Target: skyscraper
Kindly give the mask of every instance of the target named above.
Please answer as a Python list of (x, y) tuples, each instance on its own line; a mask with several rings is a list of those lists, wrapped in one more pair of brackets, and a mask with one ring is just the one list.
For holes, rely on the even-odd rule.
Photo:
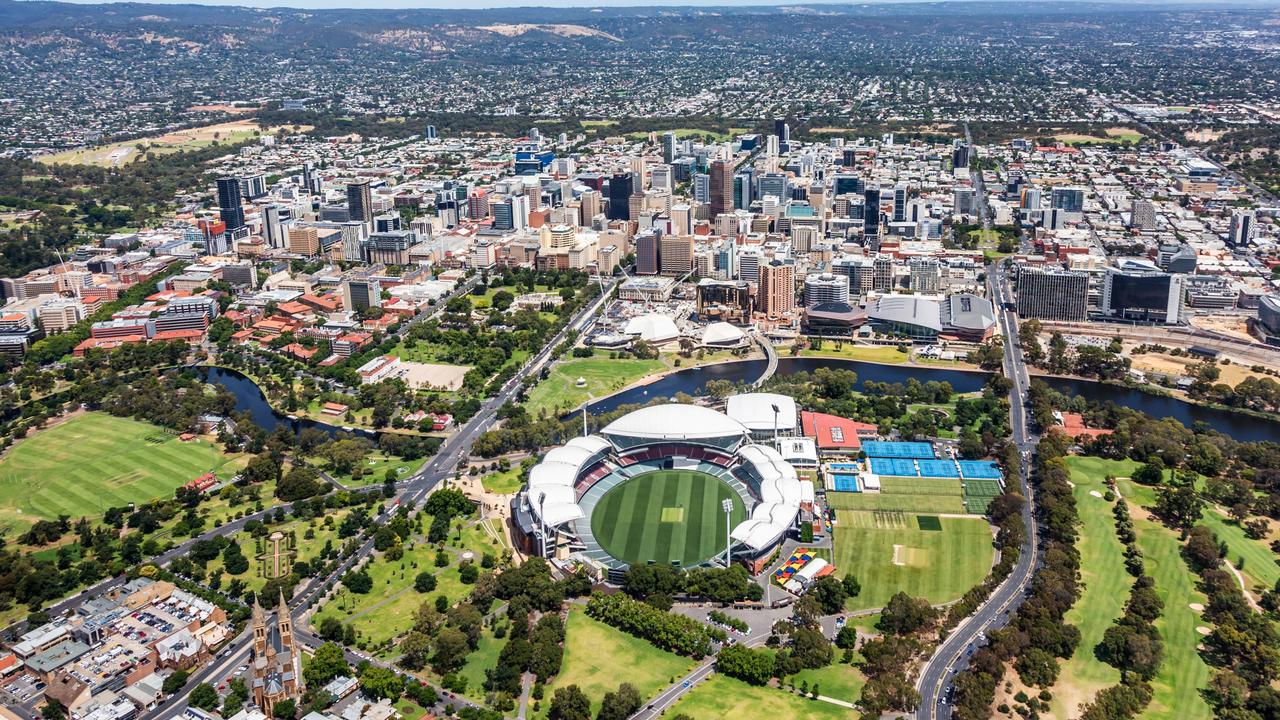
[(226, 226), (226, 232), (231, 233), (246, 225), (242, 202), (241, 186), (238, 178), (233, 176), (225, 176), (217, 179), (217, 195), (220, 219)]
[(611, 220), (630, 220), (630, 198), (633, 186), (631, 173), (626, 172), (613, 173), (609, 181), (609, 188), (607, 217)]
[(879, 185), (867, 185), (864, 191), (865, 204), (864, 215), (864, 237), (875, 238), (877, 243), (880, 230), (881, 214), (880, 210), (881, 194)]
[(672, 132), (667, 132), (662, 135), (663, 157), (663, 161), (668, 164), (672, 163), (675, 158), (677, 139), (676, 133)]
[(710, 212), (713, 217), (721, 213), (732, 212), (734, 208), (733, 197), (733, 164), (723, 160), (716, 160), (711, 163), (710, 172)]
[(348, 209), (350, 218), (355, 221), (361, 222), (371, 226), (373, 217), (371, 190), (367, 180), (347, 184), (346, 188)]
[(775, 129), (774, 134), (778, 137), (779, 149), (783, 152), (789, 152), (790, 132), (790, 128), (785, 119), (776, 119), (774, 123)]
[(758, 306), (761, 312), (770, 317), (775, 317), (789, 313), (795, 308), (795, 291), (794, 266), (776, 259), (760, 267), (760, 277), (758, 295)]

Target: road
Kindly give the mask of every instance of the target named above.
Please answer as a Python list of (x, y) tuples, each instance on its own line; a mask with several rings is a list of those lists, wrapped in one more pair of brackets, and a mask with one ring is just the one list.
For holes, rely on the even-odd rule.
[[(588, 325), (609, 299), (616, 280), (606, 284), (603, 292), (589, 303), (505, 384), (495, 396), (482, 403), (480, 410), (441, 445), (435, 457), (412, 476), (398, 484), (399, 490), (395, 498), (387, 502), (377, 520), (384, 523), (401, 503), (415, 508), (439, 484), (451, 476), (458, 465), (469, 457), (471, 447), (477, 438), (493, 426), (497, 409), (518, 394), (525, 378), (535, 375), (550, 362), (554, 349), (564, 341), (570, 331), (580, 331)], [(191, 690), (200, 683), (209, 682), (216, 686), (238, 666), (247, 662), (251, 635), (247, 629), (218, 654), (218, 660), (192, 674), (186, 686), (155, 709), (141, 717), (147, 720), (167, 720), (181, 714)], [(305, 627), (302, 616), (315, 599), (355, 565), (373, 553), (373, 532), (367, 532), (367, 538), (356, 551), (342, 560), (334, 571), (325, 577), (312, 580), (289, 601), (295, 635), (310, 647), (316, 647), (322, 642)], [(348, 650), (348, 660), (354, 663), (365, 660), (387, 667), (391, 666)], [(449, 701), (455, 704), (474, 705), (469, 701), (457, 697)], [(179, 547), (167, 553), (167, 563), (179, 554)], [(218, 534), (232, 531), (232, 522), (219, 528)], [(246, 518), (234, 524), (241, 528)], [(453, 696), (437, 688), (444, 697)]]
[(916, 715), (919, 720), (948, 719), (952, 714), (948, 702), (954, 676), (966, 667), (971, 653), (985, 642), (987, 632), (1004, 626), (1025, 597), (1024, 593), (1041, 564), (1034, 508), (1034, 496), (1027, 479), (1037, 438), (1029, 432), (1025, 408), (1029, 379), (1026, 365), (1017, 338), (1017, 320), (1012, 311), (1004, 309), (1004, 303), (1014, 301), (1006, 269), (999, 263), (992, 266), (988, 274), (991, 296), (997, 308), (1005, 349), (1004, 374), (1013, 381), (1010, 393), (1012, 438), (1022, 455), (1021, 474), (1015, 479), (1027, 501), (1022, 508), (1023, 520), (1027, 529), (1018, 562), (1010, 574), (980, 607), (956, 628), (938, 648), (922, 669), (917, 687), (922, 697)]

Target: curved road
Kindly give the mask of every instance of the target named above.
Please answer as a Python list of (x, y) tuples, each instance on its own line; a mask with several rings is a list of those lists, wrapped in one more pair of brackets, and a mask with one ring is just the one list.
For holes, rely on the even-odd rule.
[(1020, 489), (1027, 501), (1021, 511), (1027, 531), (1018, 561), (1008, 578), (997, 587), (986, 601), (951, 633), (925, 665), (918, 680), (917, 688), (921, 695), (921, 703), (916, 713), (918, 720), (946, 719), (951, 717), (950, 693), (955, 674), (965, 668), (972, 653), (985, 642), (987, 632), (1004, 626), (1025, 597), (1024, 593), (1041, 565), (1034, 508), (1034, 496), (1027, 479), (1037, 438), (1029, 433), (1024, 402), (1030, 380), (1018, 340), (1017, 321), (1012, 311), (1004, 309), (1004, 303), (1013, 301), (1006, 270), (997, 263), (989, 274), (990, 296), (996, 305), (1005, 347), (1004, 372), (1013, 382), (1010, 394), (1013, 441), (1022, 453), (1021, 474), (1017, 479)]

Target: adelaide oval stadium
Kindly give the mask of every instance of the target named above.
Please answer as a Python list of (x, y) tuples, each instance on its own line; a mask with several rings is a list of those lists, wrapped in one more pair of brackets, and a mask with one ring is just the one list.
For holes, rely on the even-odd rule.
[(772, 446), (753, 443), (751, 428), (726, 414), (698, 405), (668, 404), (645, 407), (620, 417), (593, 435), (575, 438), (549, 452), (530, 471), (527, 483), (513, 503), (513, 522), (522, 545), (532, 554), (579, 558), (614, 576), (632, 565), (661, 563), (682, 567), (709, 566), (741, 561), (757, 572), (772, 552), (795, 527), (802, 509), (811, 510), (815, 491)]

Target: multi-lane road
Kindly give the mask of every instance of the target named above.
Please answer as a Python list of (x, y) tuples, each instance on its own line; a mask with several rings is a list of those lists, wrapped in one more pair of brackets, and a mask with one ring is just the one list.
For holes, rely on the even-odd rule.
[(1022, 509), (1023, 520), (1027, 529), (1017, 564), (1009, 575), (980, 607), (957, 627), (938, 648), (922, 669), (918, 682), (921, 702), (916, 714), (919, 720), (949, 719), (951, 715), (950, 695), (954, 676), (966, 667), (973, 652), (984, 643), (988, 632), (1004, 626), (1025, 596), (1025, 592), (1040, 566), (1039, 548), (1034, 510), (1034, 495), (1027, 478), (1037, 437), (1028, 431), (1025, 402), (1029, 381), (1027, 369), (1018, 340), (1016, 316), (1004, 304), (1013, 300), (1005, 267), (998, 263), (993, 265), (989, 274), (990, 296), (997, 307), (998, 319), (1004, 339), (1004, 372), (1013, 383), (1010, 391), (1012, 439), (1022, 454), (1021, 475), (1006, 482), (1016, 482), (1026, 501)]

